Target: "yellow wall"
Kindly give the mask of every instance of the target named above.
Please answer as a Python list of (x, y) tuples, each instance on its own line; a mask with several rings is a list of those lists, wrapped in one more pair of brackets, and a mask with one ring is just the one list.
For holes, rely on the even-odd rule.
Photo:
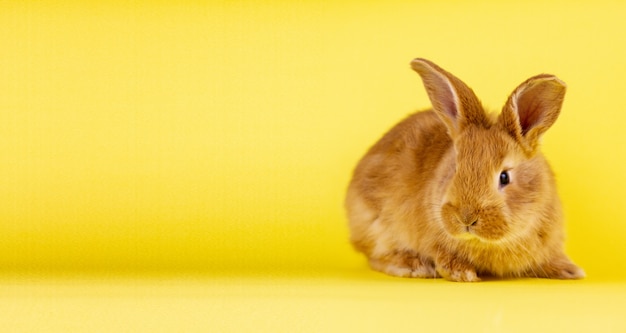
[(417, 75), (409, 69), (408, 62), (416, 56), (429, 58), (468, 82), (487, 105), (498, 110), (514, 87), (531, 75), (549, 71), (569, 84), (562, 116), (544, 139), (544, 149), (557, 174), (568, 221), (568, 253), (595, 278), (626, 278), (625, 250), (626, 218), (626, 149), (624, 81), (626, 77), (626, 3), (605, 1), (519, 2), (495, 1), (466, 2), (386, 1), (279, 1), (203, 2), (193, 1), (152, 2), (1, 2), (0, 11), (0, 266), (9, 269), (191, 269), (208, 270), (241, 268), (321, 270), (363, 266), (363, 260), (349, 248), (342, 206), (344, 190), (357, 159), (383, 132), (411, 111), (430, 106)]

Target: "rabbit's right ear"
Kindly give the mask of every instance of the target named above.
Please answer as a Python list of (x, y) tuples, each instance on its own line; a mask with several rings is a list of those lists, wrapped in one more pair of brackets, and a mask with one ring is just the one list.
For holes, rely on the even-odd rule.
[(467, 124), (475, 124), (485, 126), (489, 126), (489, 121), (484, 111), (480, 102), (472, 90), (462, 81), (426, 59), (418, 58), (411, 61), (411, 66), (421, 77), (432, 104), (434, 110), (445, 124), (447, 126), (449, 134), (453, 137)]

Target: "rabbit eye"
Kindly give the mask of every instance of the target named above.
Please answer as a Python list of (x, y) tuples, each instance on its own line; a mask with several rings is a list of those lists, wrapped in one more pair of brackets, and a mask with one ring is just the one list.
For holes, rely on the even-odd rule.
[(499, 178), (499, 182), (501, 187), (508, 185), (510, 182), (510, 177), (508, 173), (508, 171), (502, 171), (500, 174)]

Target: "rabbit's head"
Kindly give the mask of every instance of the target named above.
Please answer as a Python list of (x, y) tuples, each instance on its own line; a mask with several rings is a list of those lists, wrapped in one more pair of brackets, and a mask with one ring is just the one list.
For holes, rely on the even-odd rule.
[(557, 120), (566, 90), (565, 84), (553, 75), (544, 74), (535, 76), (522, 83), (512, 92), (498, 117), (486, 113), (478, 99), (470, 88), (460, 80), (431, 62), (423, 59), (416, 59), (410, 64), (421, 76), (434, 110), (446, 127), (454, 148), (454, 163), (446, 167), (444, 196), (441, 203), (440, 220), (446, 232), (455, 238), (480, 243), (496, 243), (522, 239), (531, 231), (535, 232), (542, 229), (538, 224), (547, 219), (541, 217), (561, 211), (553, 206), (556, 193), (552, 173), (547, 163), (538, 150), (540, 136)]

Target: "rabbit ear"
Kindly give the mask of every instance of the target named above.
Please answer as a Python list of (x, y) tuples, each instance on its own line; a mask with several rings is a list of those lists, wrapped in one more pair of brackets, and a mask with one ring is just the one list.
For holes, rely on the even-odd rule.
[(446, 125), (451, 136), (456, 135), (462, 128), (468, 124), (476, 124), (484, 126), (489, 126), (489, 121), (484, 111), (480, 102), (474, 93), (467, 85), (457, 78), (431, 62), (425, 59), (418, 58), (411, 61), (411, 66), (421, 77), (435, 112), (436, 112)]
[(566, 89), (565, 83), (553, 75), (546, 74), (542, 74), (530, 78), (516, 88), (510, 96), (499, 117), (498, 122), (505, 130), (519, 142), (520, 142), (528, 154), (532, 154), (536, 151), (541, 135), (554, 124), (559, 115), (563, 101)]

